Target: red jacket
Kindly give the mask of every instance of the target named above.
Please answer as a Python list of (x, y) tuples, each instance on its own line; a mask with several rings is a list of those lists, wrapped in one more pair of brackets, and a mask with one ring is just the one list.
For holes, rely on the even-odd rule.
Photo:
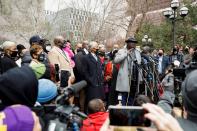
[(83, 120), (83, 125), (81, 129), (81, 131), (99, 131), (101, 127), (105, 121), (109, 116), (109, 113), (107, 112), (99, 112), (92, 114), (88, 115), (88, 118), (85, 120)]

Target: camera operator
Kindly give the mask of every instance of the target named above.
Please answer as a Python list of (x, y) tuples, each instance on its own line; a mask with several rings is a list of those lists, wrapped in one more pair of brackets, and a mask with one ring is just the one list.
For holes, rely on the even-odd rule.
[(17, 60), (17, 56), (18, 52), (16, 48), (16, 44), (13, 42), (9, 41), (5, 41), (2, 45), (3, 52), (2, 53), (0, 59), (0, 64), (1, 64), (0, 66), (1, 70), (0, 68), (1, 72), (0, 73), (2, 74), (10, 69), (15, 68), (13, 67), (17, 67), (17, 64), (14, 62)]
[(116, 64), (120, 63), (120, 67), (117, 78), (116, 89), (118, 91), (122, 94), (122, 104), (125, 105), (133, 105), (135, 96), (138, 92), (139, 85), (142, 80), (142, 78), (139, 68), (138, 70), (140, 63), (141, 65), (141, 55), (139, 51), (135, 49), (137, 41), (135, 38), (131, 37), (125, 41), (126, 43), (126, 47), (123, 47), (125, 48), (119, 50), (114, 59), (114, 63)]

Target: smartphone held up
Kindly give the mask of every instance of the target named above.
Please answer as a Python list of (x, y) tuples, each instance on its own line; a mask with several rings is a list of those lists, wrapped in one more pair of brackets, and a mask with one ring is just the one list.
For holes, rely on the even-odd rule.
[(109, 113), (110, 125), (115, 126), (135, 126), (146, 127), (150, 127), (151, 123), (151, 121), (145, 118), (144, 115), (148, 112), (141, 107), (139, 106), (109, 106)]

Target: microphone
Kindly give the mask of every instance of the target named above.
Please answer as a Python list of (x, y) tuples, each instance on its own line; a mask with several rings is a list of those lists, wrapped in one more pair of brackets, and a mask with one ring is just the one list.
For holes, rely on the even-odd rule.
[(65, 88), (64, 90), (63, 88), (63, 94), (57, 97), (56, 102), (57, 103), (63, 103), (64, 101), (68, 101), (69, 99), (70, 98), (80, 91), (82, 89), (87, 86), (87, 82), (84, 80), (81, 81), (70, 86)]

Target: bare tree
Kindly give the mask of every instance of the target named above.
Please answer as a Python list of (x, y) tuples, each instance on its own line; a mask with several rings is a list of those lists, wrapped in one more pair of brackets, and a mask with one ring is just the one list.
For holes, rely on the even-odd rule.
[[(125, 19), (125, 10), (122, 5), (125, 5), (124, 0), (81, 0), (75, 1), (77, 0), (71, 0), (70, 5), (71, 8), (81, 9), (82, 10), (91, 13), (91, 14), (86, 22), (82, 23), (81, 29), (80, 29), (83, 34), (84, 34), (82, 38), (83, 39), (93, 39), (99, 41), (107, 39), (110, 37), (114, 36), (114, 34), (117, 34), (116, 29), (117, 27), (122, 28), (126, 30), (126, 26), (127, 27), (125, 23), (123, 23), (123, 19)], [(96, 24), (96, 29), (91, 28), (92, 26), (93, 28)]]
[(0, 19), (6, 22), (3, 22), (5, 23), (0, 25), (2, 27), (5, 27), (0, 31), (3, 33), (7, 33), (10, 35), (11, 35), (17, 39), (22, 39), (27, 43), (29, 39), (32, 35), (38, 34), (44, 36), (49, 32), (49, 25), (44, 19), (43, 4), (44, 4), (42, 0), (33, 0), (35, 1), (29, 0), (2, 0), (0, 1), (1, 13)]
[(126, 14), (129, 16), (130, 16), (128, 28), (126, 36), (127, 37), (131, 35), (133, 35), (132, 32), (133, 24), (135, 19), (138, 14), (141, 14), (141, 18), (138, 25), (137, 32), (141, 27), (142, 25), (145, 20), (146, 16), (146, 14), (149, 10), (150, 7), (154, 4), (154, 0), (136, 0), (138, 1), (134, 0), (126, 0), (127, 4), (127, 10)]

